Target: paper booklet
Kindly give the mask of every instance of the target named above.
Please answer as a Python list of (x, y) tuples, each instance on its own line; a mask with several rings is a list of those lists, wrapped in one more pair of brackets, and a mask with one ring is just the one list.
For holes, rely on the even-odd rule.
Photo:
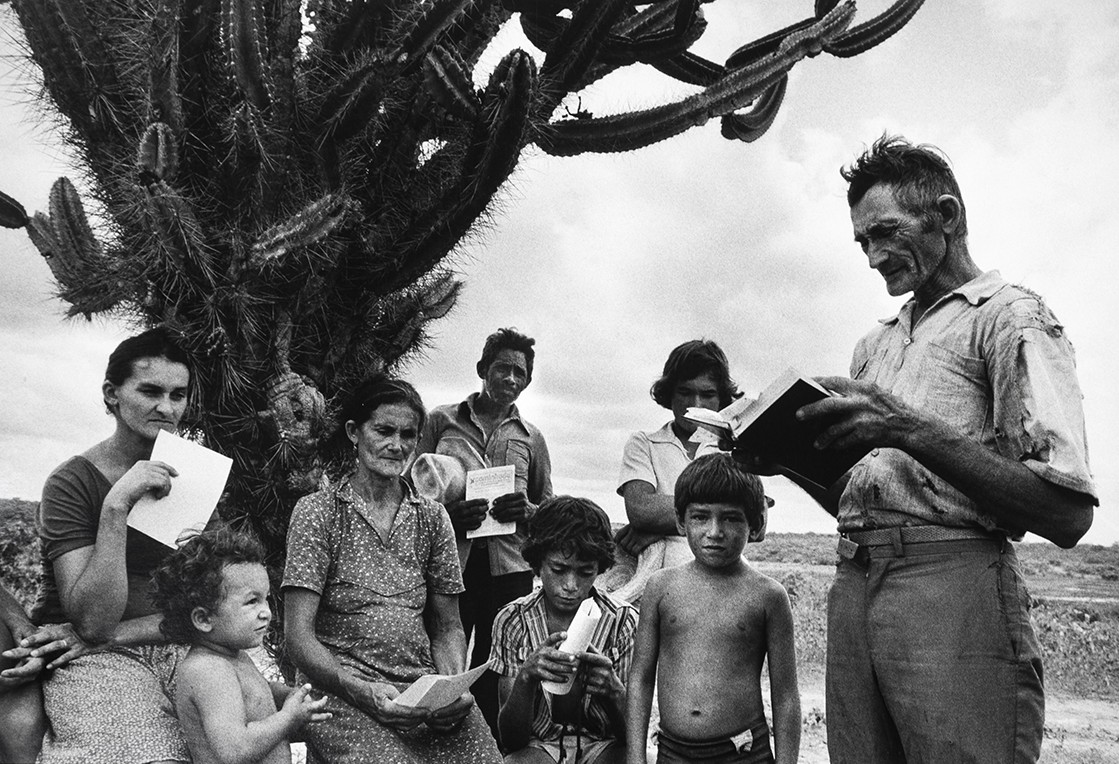
[(467, 531), (466, 538), (472, 538), (516, 533), (516, 522), (501, 522), (495, 519), (491, 513), (493, 500), (498, 497), (515, 491), (515, 468), (512, 464), (496, 467), (467, 471), (466, 478), (465, 500), (483, 498), (488, 500), (489, 508), (480, 526), (476, 529)]
[[(580, 605), (567, 630), (567, 636), (557, 649), (563, 652), (574, 654), (585, 652), (589, 645), (602, 615), (601, 611), (592, 598), (587, 598)], [(566, 694), (571, 690), (574, 680), (574, 673), (563, 683), (547, 681), (541, 682), (542, 688), (553, 695), (561, 695)]]
[(490, 661), (460, 674), (452, 675), (428, 674), (420, 677), (391, 701), (399, 705), (436, 710), (455, 702), (490, 666)]
[(789, 472), (825, 489), (834, 483), (868, 452), (870, 448), (840, 449), (817, 449), (813, 444), (819, 433), (818, 427), (798, 420), (794, 415), (799, 408), (835, 394), (791, 367), (766, 388), (756, 400), (740, 398), (718, 412), (700, 408), (688, 408), (685, 418), (717, 434), (722, 438), (735, 441), (744, 449), (776, 463)]
[(204, 528), (211, 516), (224, 489), (233, 462), (230, 458), (162, 429), (157, 436), (150, 460), (165, 462), (179, 473), (171, 479), (171, 490), (165, 497), (157, 499), (149, 492), (138, 500), (128, 515), (127, 525), (172, 548), (177, 546), (176, 541), (184, 531)]

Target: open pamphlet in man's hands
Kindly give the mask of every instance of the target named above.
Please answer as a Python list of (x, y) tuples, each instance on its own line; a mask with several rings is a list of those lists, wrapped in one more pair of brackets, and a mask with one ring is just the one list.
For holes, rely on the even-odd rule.
[(485, 499), (490, 503), (481, 525), (477, 529), (466, 531), (467, 538), (512, 534), (516, 532), (516, 522), (499, 522), (492, 514), (493, 499), (514, 492), (516, 476), (513, 464), (503, 466), (467, 471), (466, 478), (465, 499)]
[(837, 395), (790, 367), (755, 399), (741, 398), (719, 411), (690, 407), (685, 414), (686, 419), (717, 434), (723, 440), (734, 441), (737, 448), (777, 464), (784, 470), (824, 489), (833, 484), (868, 452), (869, 448), (839, 449), (817, 449), (813, 443), (820, 433), (819, 426), (797, 420), (795, 414), (800, 407)]
[(390, 702), (403, 706), (438, 710), (454, 702), (466, 692), (469, 688), (491, 666), (489, 661), (464, 673), (453, 675), (429, 674), (420, 677)]
[(209, 520), (223, 492), (232, 463), (230, 458), (162, 429), (157, 436), (150, 460), (164, 462), (176, 470), (178, 475), (171, 478), (171, 491), (160, 499), (149, 492), (140, 498), (128, 514), (127, 525), (172, 548), (177, 546), (177, 539), (186, 531), (203, 529)]

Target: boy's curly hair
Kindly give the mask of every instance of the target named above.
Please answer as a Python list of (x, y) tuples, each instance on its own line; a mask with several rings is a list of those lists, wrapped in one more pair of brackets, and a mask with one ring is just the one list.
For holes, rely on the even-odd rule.
[(557, 551), (580, 560), (597, 562), (600, 573), (612, 566), (615, 562), (613, 535), (608, 516), (596, 503), (588, 499), (560, 495), (547, 500), (540, 505), (537, 512), (527, 523), (527, 537), (521, 548), (521, 555), (530, 565), (535, 573), (539, 574), (544, 557), (550, 552)]
[(223, 570), (225, 566), (243, 563), (264, 563), (264, 549), (255, 537), (235, 531), (227, 526), (219, 526), (191, 536), (174, 551), (166, 557), (152, 575), (151, 588), (152, 601), (162, 614), (160, 631), (169, 640), (176, 643), (193, 643), (197, 638), (197, 632), (192, 622), (191, 614), (197, 606), (212, 611), (216, 608), (222, 596)]

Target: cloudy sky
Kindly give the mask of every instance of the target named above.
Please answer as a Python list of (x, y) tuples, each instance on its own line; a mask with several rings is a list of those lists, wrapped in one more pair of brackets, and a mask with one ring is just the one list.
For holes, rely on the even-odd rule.
[[(846, 374), (851, 347), (879, 318), (896, 313), (902, 300), (889, 297), (853, 241), (839, 168), (885, 130), (939, 145), (953, 160), (968, 207), (971, 250), (979, 265), (1040, 291), (1065, 325), (1077, 349), (1092, 461), (1102, 500), (1087, 542), (1119, 543), (1119, 405), (1114, 390), (1119, 371), (1113, 336), (1118, 319), (1113, 252), (1119, 232), (1119, 7), (1093, 0), (929, 0), (902, 32), (867, 54), (845, 61), (822, 55), (796, 66), (780, 116), (766, 137), (751, 145), (724, 141), (715, 122), (655, 147), (629, 154), (555, 159), (530, 149), (486, 232), (467, 243), (455, 259), (467, 286), (455, 312), (433, 326), (434, 347), (405, 371), (431, 405), (457, 400), (479, 386), (472, 369), (485, 335), (510, 324), (538, 338), (535, 381), (522, 397), (522, 412), (543, 429), (552, 450), (556, 490), (593, 497), (617, 518), (624, 512), (614, 491), (623, 443), (631, 430), (658, 428), (668, 417), (646, 394), (670, 349), (683, 340), (705, 336), (723, 345), (742, 390), (753, 394), (790, 364), (809, 374)], [(102, 321), (65, 321), (63, 304), (52, 298), (49, 270), (23, 234), (0, 228), (0, 496), (35, 497), (50, 468), (111, 432), (98, 395), (106, 355), (129, 329)], [(53, 178), (69, 172), (63, 152), (34, 114), (31, 81), (14, 63), (13, 16), (5, 6), (0, 14), (0, 186), (32, 209), (44, 209)], [(796, 20), (808, 2), (706, 4), (710, 27), (698, 51), (720, 60), (738, 45)], [(650, 70), (609, 78), (584, 95), (581, 107), (599, 113), (646, 107), (688, 92)], [(780, 478), (766, 487), (778, 501), (769, 522), (772, 530), (834, 531), (834, 522)], [(889, 0), (859, 0), (860, 19), (882, 10)], [(520, 44), (512, 35), (498, 41), (505, 49)]]

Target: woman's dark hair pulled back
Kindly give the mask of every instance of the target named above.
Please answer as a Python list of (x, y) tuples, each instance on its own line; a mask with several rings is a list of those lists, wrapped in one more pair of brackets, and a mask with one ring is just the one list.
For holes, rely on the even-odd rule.
[(666, 409), (671, 409), (674, 391), (680, 383), (710, 373), (714, 379), (719, 391), (720, 407), (727, 407), (737, 394), (737, 387), (729, 372), (729, 365), (726, 355), (714, 341), (706, 340), (692, 340), (680, 344), (671, 351), (665, 363), (661, 377), (654, 382), (650, 390), (651, 396), (657, 404)]

